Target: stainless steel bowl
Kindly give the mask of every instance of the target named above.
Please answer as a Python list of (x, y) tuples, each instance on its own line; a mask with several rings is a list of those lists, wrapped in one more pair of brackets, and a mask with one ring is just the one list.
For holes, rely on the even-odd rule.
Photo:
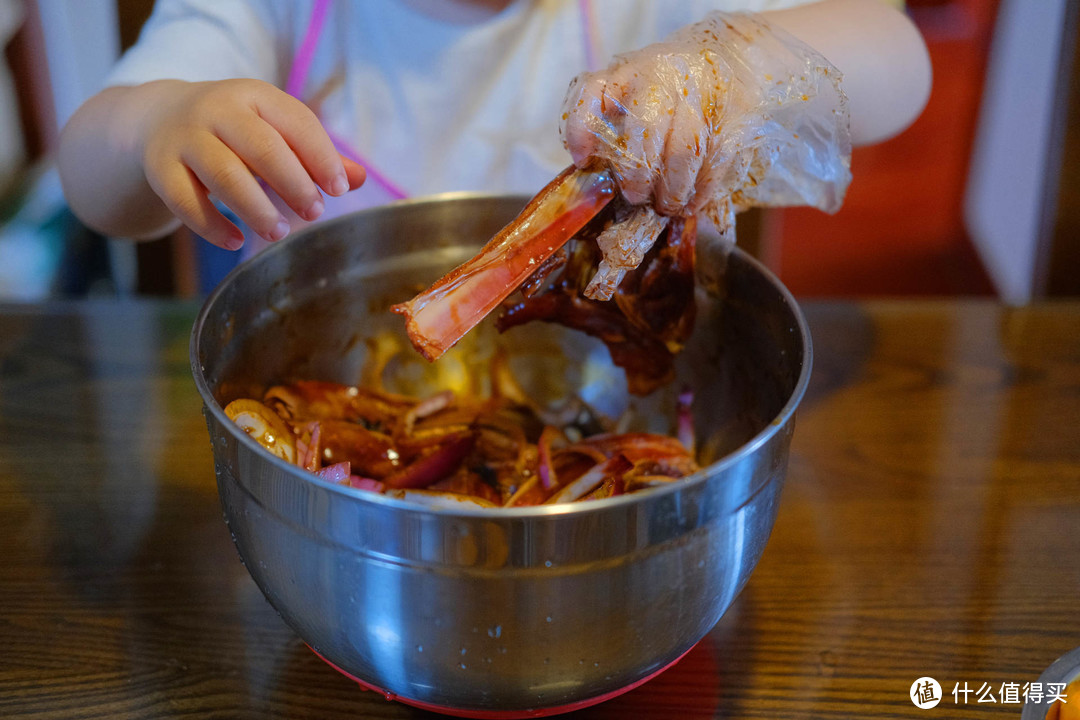
[(810, 376), (811, 341), (800, 309), (780, 283), (749, 256), (703, 241), (698, 248), (703, 273), (695, 334), (678, 361), (676, 385), (644, 399), (627, 399), (621, 371), (610, 365), (604, 347), (580, 334), (536, 323), (499, 335), (484, 325), (443, 360), (430, 366), (411, 351), (397, 355), (383, 376), (392, 388), (419, 391), (475, 373), (497, 344), (503, 347), (519, 380), (538, 398), (551, 400), (576, 392), (609, 413), (628, 412), (634, 427), (672, 431), (675, 393), (686, 384), (695, 391), (695, 423), (705, 468), (693, 477), (665, 488), (589, 503), (528, 508), (439, 511), (325, 482), (269, 455), (228, 420), (221, 407), (235, 397), (256, 395), (270, 383), (305, 377), (356, 383), (380, 335), (403, 338), (402, 320), (386, 310), (467, 257), (521, 208), (525, 198), (454, 194), (366, 210), (296, 234), (235, 270), (207, 300), (192, 331), (191, 358), (196, 385), (203, 398), (224, 515), (243, 561), (269, 601), (303, 640), (330, 662), (367, 684), (419, 705), (468, 712), (521, 712), (588, 704), (641, 681), (689, 651), (718, 621), (755, 568), (775, 520), (797, 408)]
[[(1060, 712), (1062, 706), (1057, 698), (1056, 690), (1063, 692), (1068, 685), (1080, 679), (1080, 647), (1077, 647), (1058, 658), (1043, 672), (1036, 683), (1043, 691), (1037, 699), (1034, 695), (1027, 697), (1022, 711), (1021, 720), (1044, 720), (1051, 714), (1051, 710), (1055, 711), (1054, 717)], [(1068, 703), (1076, 702), (1074, 698), (1069, 697)]]

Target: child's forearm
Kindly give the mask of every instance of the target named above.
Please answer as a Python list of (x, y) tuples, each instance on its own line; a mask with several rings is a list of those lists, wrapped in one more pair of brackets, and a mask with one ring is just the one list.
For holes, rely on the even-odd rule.
[(784, 10), (762, 13), (770, 22), (786, 30), (824, 55), (844, 74), (844, 89), (850, 101), (852, 141), (857, 145), (871, 144), (888, 138), (902, 131), (918, 116), (928, 100), (931, 83), (931, 66), (925, 45), (919, 32), (904, 14), (878, 0), (825, 0)]
[(90, 99), (71, 118), (61, 134), (58, 157), (60, 175), (67, 200), (73, 211), (89, 226), (105, 234), (140, 239), (158, 238), (179, 226), (179, 222), (146, 181), (141, 154), (141, 125), (149, 109), (170, 100), (170, 80), (137, 86), (109, 88)]

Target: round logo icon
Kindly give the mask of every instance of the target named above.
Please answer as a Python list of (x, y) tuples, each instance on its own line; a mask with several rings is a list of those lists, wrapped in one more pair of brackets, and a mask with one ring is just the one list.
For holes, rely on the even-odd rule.
[(942, 698), (942, 690), (940, 685), (934, 678), (928, 677), (921, 677), (912, 684), (910, 690), (910, 696), (912, 701), (915, 706), (921, 709), (929, 709), (938, 705)]

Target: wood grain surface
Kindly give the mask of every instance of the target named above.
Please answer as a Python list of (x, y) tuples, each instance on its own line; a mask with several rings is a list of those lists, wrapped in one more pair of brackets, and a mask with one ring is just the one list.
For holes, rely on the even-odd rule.
[[(815, 375), (799, 416), (786, 488), (773, 536), (750, 583), (722, 621), (681, 663), (655, 680), (617, 699), (573, 715), (590, 719), (809, 718), (1020, 717), (1020, 705), (1001, 702), (1000, 685), (1033, 682), (1054, 659), (1080, 644), (1080, 302), (1007, 310), (991, 303), (921, 302), (806, 305), (815, 344)], [(207, 436), (187, 360), (188, 334), (197, 308), (183, 303), (92, 303), (0, 309), (0, 718), (417, 718), (434, 716), (361, 690), (316, 658), (269, 607), (241, 564), (220, 515)], [(919, 710), (908, 697), (909, 687), (921, 675), (937, 678), (946, 696), (935, 709)], [(955, 702), (952, 689), (990, 685), (996, 703)]]

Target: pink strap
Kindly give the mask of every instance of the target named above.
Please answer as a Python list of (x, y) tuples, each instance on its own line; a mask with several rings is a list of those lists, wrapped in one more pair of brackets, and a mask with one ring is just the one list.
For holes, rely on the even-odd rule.
[(304, 37), (294, 59), (285, 88), (286, 92), (299, 99), (302, 94), (330, 4), (330, 0), (314, 0), (311, 17)]
[(578, 0), (579, 13), (581, 17), (581, 21), (586, 64), (586, 69), (593, 73), (599, 69), (596, 54), (596, 24), (593, 15), (593, 8), (590, 0)]
[(326, 128), (328, 135), (341, 154), (364, 166), (367, 176), (382, 186), (387, 193), (397, 200), (408, 198), (409, 194), (380, 172), (376, 167), (361, 156), (347, 141)]
[[(292, 96), (302, 99), (303, 90), (307, 80), (314, 55), (323, 29), (331, 0), (314, 0), (311, 16), (303, 39), (294, 59), (286, 85), (286, 91)], [(368, 177), (383, 187), (385, 191), (395, 199), (405, 199), (410, 195), (381, 173), (346, 141), (326, 128), (330, 138), (340, 153), (365, 167)]]

